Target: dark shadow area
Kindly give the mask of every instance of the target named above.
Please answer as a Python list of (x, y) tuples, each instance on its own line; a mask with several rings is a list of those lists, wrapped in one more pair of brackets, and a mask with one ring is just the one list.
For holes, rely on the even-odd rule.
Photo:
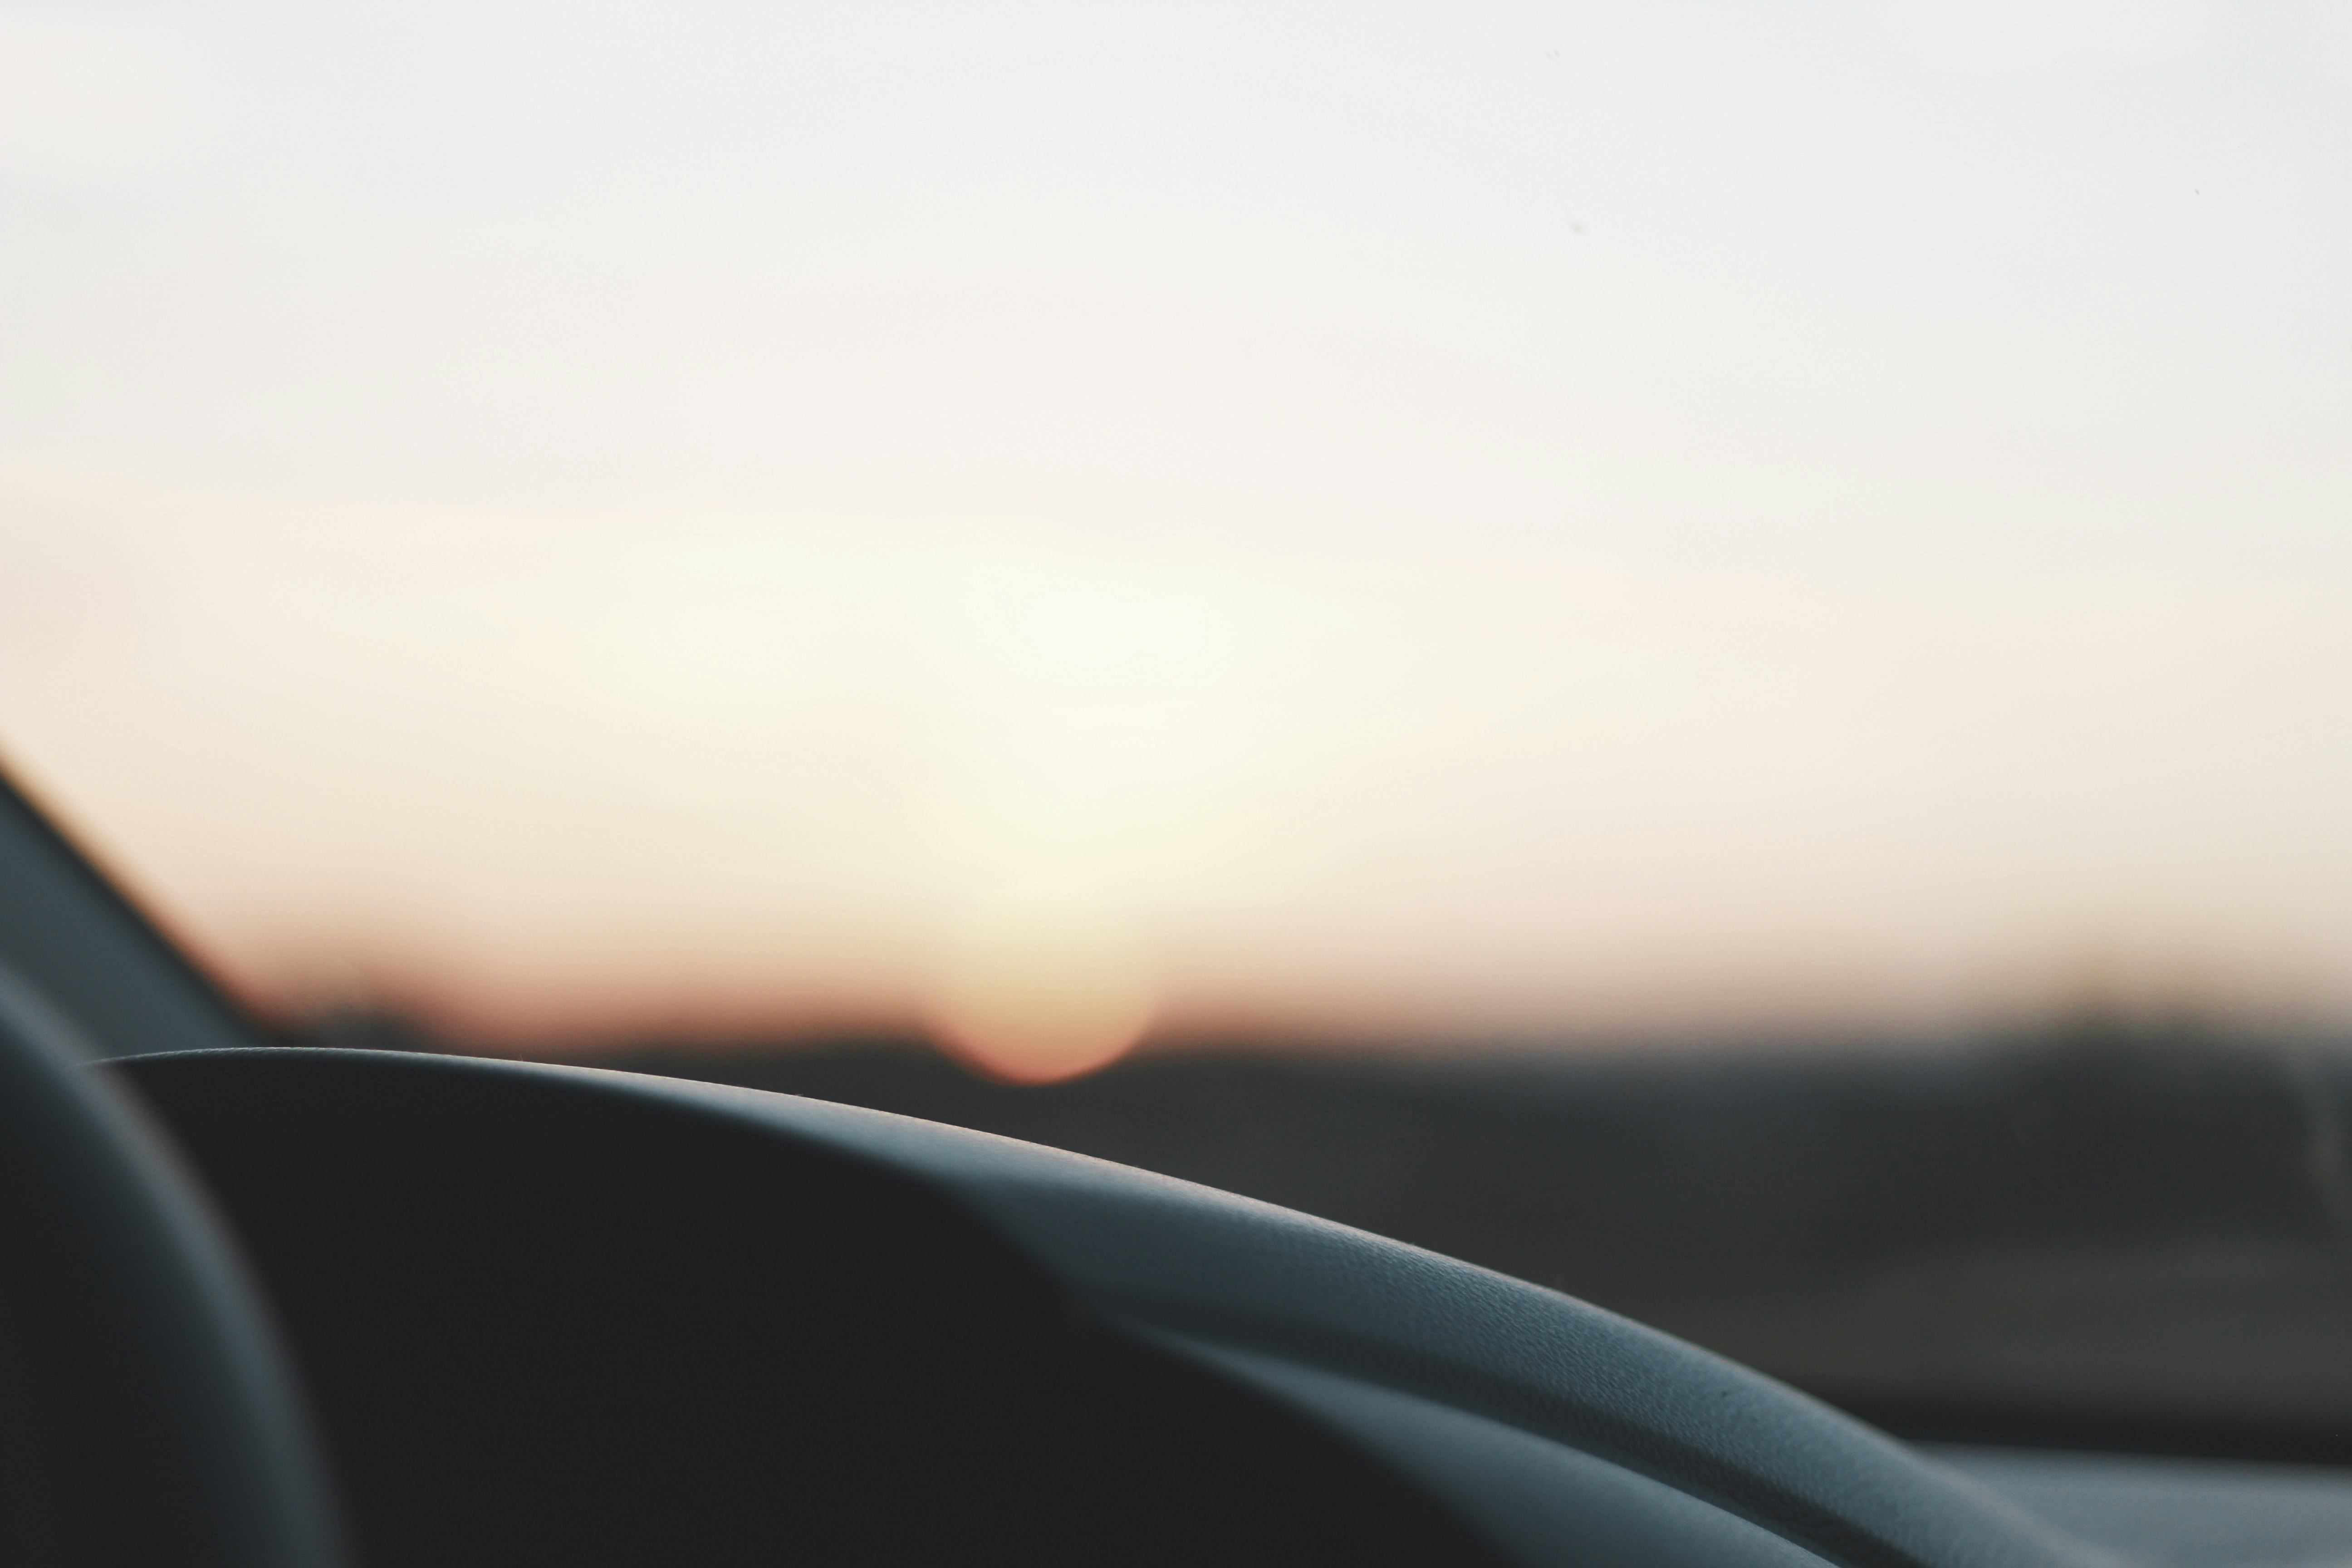
[[(1237, 1047), (1144, 1056), (1075, 1083), (1021, 1089), (978, 1080), (914, 1042), (852, 1041), (698, 1050), (654, 1047), (594, 1058), (600, 1065), (801, 1094), (1006, 1134), (1183, 1177), (1397, 1237), (1578, 1295), (1724, 1352), (1904, 1433), (1925, 1437), (2352, 1462), (2352, 1052), (2332, 1046), (2093, 1017), (2035, 1033), (1887, 1049), (1769, 1047), (1529, 1054), (1290, 1052)], [(343, 1020), (320, 1043), (434, 1045), (386, 1021)]]
[(1076, 1310), (1055, 1281), (948, 1200), (896, 1173), (758, 1132), (601, 1095), (494, 1079), (405, 1081), (328, 1060), (281, 1081), (177, 1056), (126, 1068), (231, 1215), (296, 1350), (369, 1568), (520, 1564), (1097, 1564), (1485, 1563), (1494, 1559), (1450, 1517), (1322, 1429)]

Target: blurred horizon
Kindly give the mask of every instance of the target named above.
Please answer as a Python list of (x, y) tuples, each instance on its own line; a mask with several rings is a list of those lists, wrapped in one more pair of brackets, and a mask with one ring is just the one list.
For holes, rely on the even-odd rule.
[(2093, 1011), (2305, 1033), (2352, 1025), (2352, 6), (2132, 0), (1820, 2), (1759, 14), (1695, 5), (878, 6), (221, 6), (0, 5), (0, 753), (236, 995), (276, 1018), (384, 1009), (504, 1047), (914, 1030), (998, 1077), (1065, 1077), (1149, 1040), (1917, 1038)]

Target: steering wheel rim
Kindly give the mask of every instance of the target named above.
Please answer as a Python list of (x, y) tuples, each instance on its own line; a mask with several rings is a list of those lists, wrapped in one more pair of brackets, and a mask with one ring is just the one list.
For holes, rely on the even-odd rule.
[[(1158, 1427), (1159, 1395), (1124, 1390), (1119, 1367), (1090, 1354), (1105, 1342), (1303, 1420), (1385, 1471), (1387, 1492), (1429, 1500), (1507, 1561), (1842, 1564), (1843, 1568), (2082, 1568), (2108, 1561), (1927, 1458), (1769, 1379), (1556, 1292), (1304, 1215), (1059, 1151), (849, 1106), (595, 1068), (401, 1053), (278, 1047), (152, 1057), (122, 1064), (245, 1223), (343, 1436), (361, 1538), (388, 1561), (447, 1562), (445, 1541), (468, 1541), (485, 1564), (513, 1560), (499, 1532), (539, 1542), (551, 1509), (598, 1550), (626, 1542), (647, 1509), (709, 1526), (711, 1561), (759, 1561), (777, 1525), (767, 1474), (808, 1459), (758, 1458), (757, 1472), (714, 1489), (709, 1478), (778, 1436), (778, 1410), (805, 1436), (894, 1405), (851, 1376), (839, 1400), (813, 1397), (810, 1367), (892, 1369), (949, 1386), (956, 1367), (922, 1359), (973, 1353), (944, 1323), (979, 1323), (991, 1355), (1041, 1388), (1106, 1388), (1125, 1429)], [(960, 1420), (1026, 1476), (1058, 1473), (1003, 1427), (1003, 1397), (913, 1395), (931, 1422)], [(645, 1408), (580, 1389), (632, 1384), (599, 1358), (618, 1342), (660, 1348), (658, 1387), (725, 1392)], [(874, 1476), (906, 1473), (903, 1458), (880, 1469), (848, 1463), (821, 1491), (870, 1546)], [(650, 1492), (642, 1434), (652, 1431), (691, 1484)], [(1243, 1429), (1171, 1421), (1185, 1445), (1231, 1446)], [(783, 1332), (795, 1303), (848, 1303)], [(943, 1504), (896, 1513), (969, 1521), (969, 1510)], [(549, 1411), (562, 1409), (564, 1447), (545, 1442)], [(626, 1505), (583, 1517), (583, 1495)], [(495, 1494), (469, 1488), (498, 1458)], [(541, 1469), (506, 1462), (520, 1447)]]
[(89, 1070), (73, 1026), (21, 977), (0, 967), (0, 1558), (48, 1568), (347, 1568), (343, 1538), (323, 1463), (268, 1312), (222, 1225), (164, 1135), (129, 1095)]

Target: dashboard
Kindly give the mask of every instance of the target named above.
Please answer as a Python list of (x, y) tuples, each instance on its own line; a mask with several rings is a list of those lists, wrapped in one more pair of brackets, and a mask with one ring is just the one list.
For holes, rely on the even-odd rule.
[(2352, 1544), (2352, 1485), (2326, 1471), (1906, 1447), (1756, 1373), (1552, 1291), (1270, 1205), (1012, 1140), (787, 1096), (599, 1070), (360, 1051), (273, 1048), (148, 1057), (120, 1065), (218, 1196), (280, 1317), (312, 1399), (365, 1563), (406, 1563), (1011, 1561), (1927, 1565), (2070, 1563), (2305, 1562)]

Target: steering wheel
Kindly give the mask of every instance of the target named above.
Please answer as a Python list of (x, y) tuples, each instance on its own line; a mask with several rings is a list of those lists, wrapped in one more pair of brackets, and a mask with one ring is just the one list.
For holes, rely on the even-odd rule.
[(362, 1549), (376, 1568), (767, 1563), (1281, 1563), (1579, 1564), (1582, 1568), (2082, 1568), (2112, 1561), (2056, 1535), (1951, 1471), (1780, 1384), (1554, 1291), (1283, 1209), (1076, 1155), (852, 1107), (633, 1074), (410, 1054), (274, 1047), (152, 1057), (121, 1064), (236, 1216), (316, 1390)]
[[(1639, 1564), (1660, 1568), (2083, 1568), (2091, 1557), (1954, 1475), (1768, 1379), (1553, 1292), (1303, 1215), (1076, 1156), (848, 1107), (584, 1069), (354, 1052), (268, 1049), (148, 1057), (125, 1068), (236, 1215), (320, 1393), (373, 1563), (501, 1563), (553, 1550), (572, 1563), (691, 1560), (911, 1563), (991, 1542), (1025, 1562), (1291, 1562), (1337, 1550), (1349, 1562)], [(19, 979), (0, 977), (0, 1558), (55, 1568), (342, 1568), (343, 1531), (276, 1327), (196, 1178), (140, 1104), (86, 1070), (69, 1026)]]
[(338, 1568), (346, 1561), (335, 1511), (291, 1376), (259, 1297), (197, 1185), (145, 1113), (117, 1088), (86, 1068), (71, 1026), (21, 979), (0, 970), (0, 1562), (48, 1568)]

